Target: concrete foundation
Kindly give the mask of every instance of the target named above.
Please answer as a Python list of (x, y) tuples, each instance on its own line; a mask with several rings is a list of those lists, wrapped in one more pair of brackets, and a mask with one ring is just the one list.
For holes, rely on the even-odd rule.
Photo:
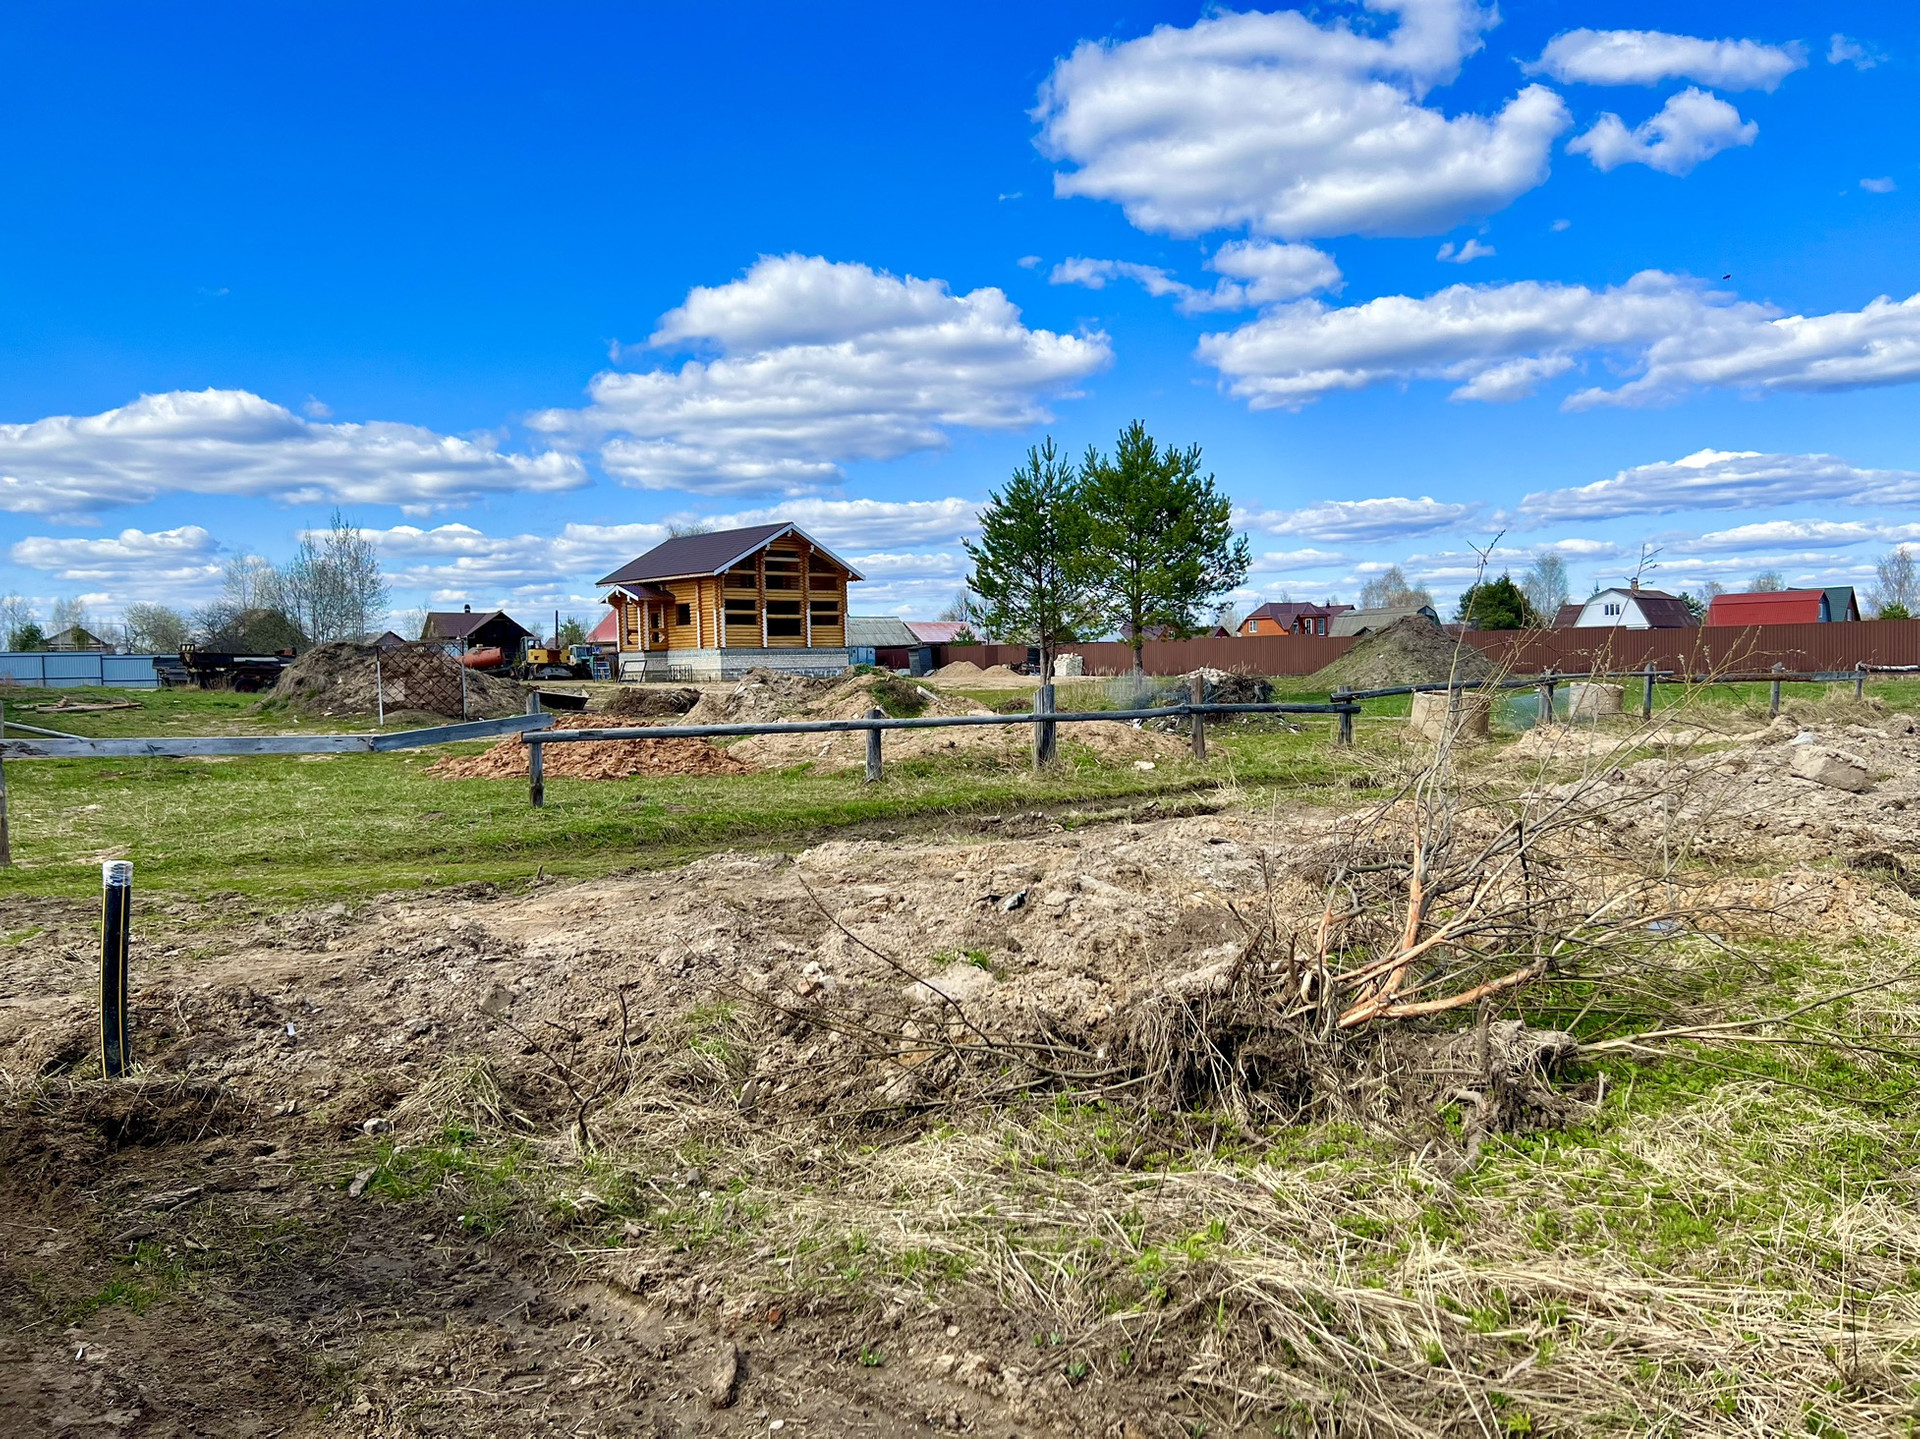
[(1435, 742), (1450, 730), (1456, 739), (1484, 739), (1490, 736), (1491, 696), (1476, 692), (1421, 692), (1412, 697), (1410, 729), (1418, 737)]
[(832, 677), (846, 673), (852, 661), (849, 649), (728, 647), (645, 652), (622, 652), (615, 668), (620, 679), (708, 682), (737, 680), (756, 668), (799, 674)]
[(1568, 686), (1568, 713), (1570, 719), (1593, 719), (1623, 714), (1623, 686), (1590, 682), (1571, 682)]

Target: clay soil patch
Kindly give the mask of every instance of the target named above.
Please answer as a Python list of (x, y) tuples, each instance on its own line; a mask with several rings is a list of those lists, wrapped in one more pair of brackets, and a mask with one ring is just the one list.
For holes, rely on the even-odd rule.
[[(685, 738), (591, 741), (547, 746), (543, 772), (552, 777), (601, 780), (659, 776), (746, 774), (753, 766), (706, 740)], [(457, 779), (526, 777), (529, 772), (529, 748), (514, 736), (477, 755), (449, 756), (433, 764), (427, 772), (440, 778)], [(560, 716), (555, 729), (591, 729), (607, 727), (605, 717), (589, 715)]]

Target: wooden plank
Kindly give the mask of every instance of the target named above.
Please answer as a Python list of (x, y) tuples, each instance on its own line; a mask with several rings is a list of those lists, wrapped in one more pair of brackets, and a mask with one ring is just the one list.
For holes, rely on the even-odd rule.
[(0, 757), (20, 759), (35, 758), (98, 758), (121, 757), (187, 758), (208, 756), (370, 752), (375, 748), (373, 735), (313, 735), (309, 736), (182, 737), (102, 739), (7, 739), (0, 742)]
[(550, 728), (554, 722), (552, 714), (527, 714), (495, 719), (397, 732), (375, 736), (371, 748), (378, 752), (383, 752), (502, 736)]

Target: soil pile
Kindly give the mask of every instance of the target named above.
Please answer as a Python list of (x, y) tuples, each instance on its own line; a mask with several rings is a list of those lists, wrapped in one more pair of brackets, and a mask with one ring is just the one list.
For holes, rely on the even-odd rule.
[[(1204, 667), (1194, 672), (1203, 679), (1205, 700), (1210, 703), (1227, 704), (1251, 704), (1272, 702), (1273, 686), (1269, 680), (1250, 671), (1241, 669), (1226, 671), (1214, 668)], [(1190, 684), (1192, 674), (1181, 678)]]
[[(969, 698), (889, 676), (857, 675), (827, 687), (787, 713), (774, 717), (786, 720), (860, 719), (876, 707), (898, 717), (910, 711), (927, 717), (992, 713)], [(1031, 741), (1030, 726), (1015, 724), (885, 732), (882, 751), (888, 760), (966, 755), (998, 764), (1027, 764)], [(843, 733), (751, 736), (733, 746), (732, 753), (760, 768), (778, 768), (808, 763), (830, 770), (865, 765), (866, 733), (851, 730)], [(1101, 721), (1060, 726), (1061, 745), (1078, 743), (1114, 760), (1149, 759), (1179, 753), (1180, 745), (1168, 736), (1138, 730), (1125, 723)], [(902, 705), (899, 689), (910, 686), (917, 704)], [(988, 669), (971, 678), (973, 684), (995, 672)]]
[(930, 678), (952, 681), (961, 681), (973, 679), (984, 672), (981, 668), (970, 661), (956, 660), (931, 672)]
[(1452, 678), (1476, 682), (1491, 674), (1491, 663), (1475, 648), (1457, 641), (1432, 620), (1417, 614), (1404, 617), (1376, 633), (1361, 637), (1350, 651), (1312, 676), (1307, 683), (1328, 688), (1366, 689), (1414, 684), (1443, 683)]
[(837, 686), (834, 680), (756, 668), (750, 671), (731, 691), (707, 691), (687, 713), (685, 721), (689, 725), (758, 723), (793, 717), (795, 712), (811, 704)]
[[(752, 766), (708, 741), (688, 738), (599, 740), (546, 746), (543, 770), (548, 777), (601, 780), (664, 776), (739, 774), (748, 772)], [(426, 773), (446, 779), (527, 777), (529, 770), (529, 748), (516, 736), (475, 755), (446, 756), (429, 767)], [(559, 716), (554, 729), (591, 729), (604, 727), (604, 718), (587, 715)]]
[(608, 697), (601, 706), (601, 712), (610, 716), (633, 718), (676, 717), (686, 714), (698, 704), (702, 696), (700, 690), (691, 686), (659, 687), (642, 685), (623, 687)]
[(437, 645), (413, 642), (385, 652), (373, 646), (340, 642), (318, 646), (299, 657), (284, 670), (262, 704), (318, 717), (375, 716), (383, 702), (388, 716), (406, 712), (425, 713), (453, 719), (498, 718), (525, 712), (525, 689), (512, 680), (468, 669), (463, 677), (458, 661)]

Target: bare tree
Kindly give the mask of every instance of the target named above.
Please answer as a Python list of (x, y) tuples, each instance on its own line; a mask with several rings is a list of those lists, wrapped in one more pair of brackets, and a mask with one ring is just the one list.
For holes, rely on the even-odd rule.
[(71, 628), (86, 628), (89, 622), (85, 603), (75, 596), (56, 600), (51, 612), (50, 623), (54, 636)]
[(1527, 600), (1544, 620), (1550, 623), (1560, 608), (1571, 596), (1566, 565), (1563, 558), (1554, 553), (1543, 553), (1535, 557), (1520, 586)]
[(1430, 590), (1411, 586), (1399, 565), (1395, 564), (1363, 585), (1360, 594), (1360, 609), (1409, 608), (1433, 604)]
[(1876, 564), (1877, 582), (1869, 589), (1867, 598), (1870, 609), (1876, 617), (1902, 618), (1911, 616), (1920, 606), (1920, 573), (1916, 573), (1916, 562), (1909, 548), (1903, 544), (1881, 558)]
[(1769, 593), (1783, 591), (1787, 586), (1783, 573), (1777, 569), (1769, 569), (1755, 575), (1749, 583), (1750, 592), (1761, 593)]
[(180, 611), (159, 603), (136, 603), (127, 607), (124, 623), (126, 649), (133, 653), (176, 653), (187, 643), (191, 627), (188, 617)]
[(0, 597), (0, 641), (7, 649), (16, 651), (36, 649), (44, 642), (44, 635), (40, 628), (36, 611), (27, 599), (17, 594), (10, 593)]
[(370, 634), (384, 621), (390, 592), (380, 568), (377, 552), (367, 536), (335, 509), (325, 532), (305, 531), (295, 555), (280, 577), (286, 609), (314, 644), (353, 639)]

